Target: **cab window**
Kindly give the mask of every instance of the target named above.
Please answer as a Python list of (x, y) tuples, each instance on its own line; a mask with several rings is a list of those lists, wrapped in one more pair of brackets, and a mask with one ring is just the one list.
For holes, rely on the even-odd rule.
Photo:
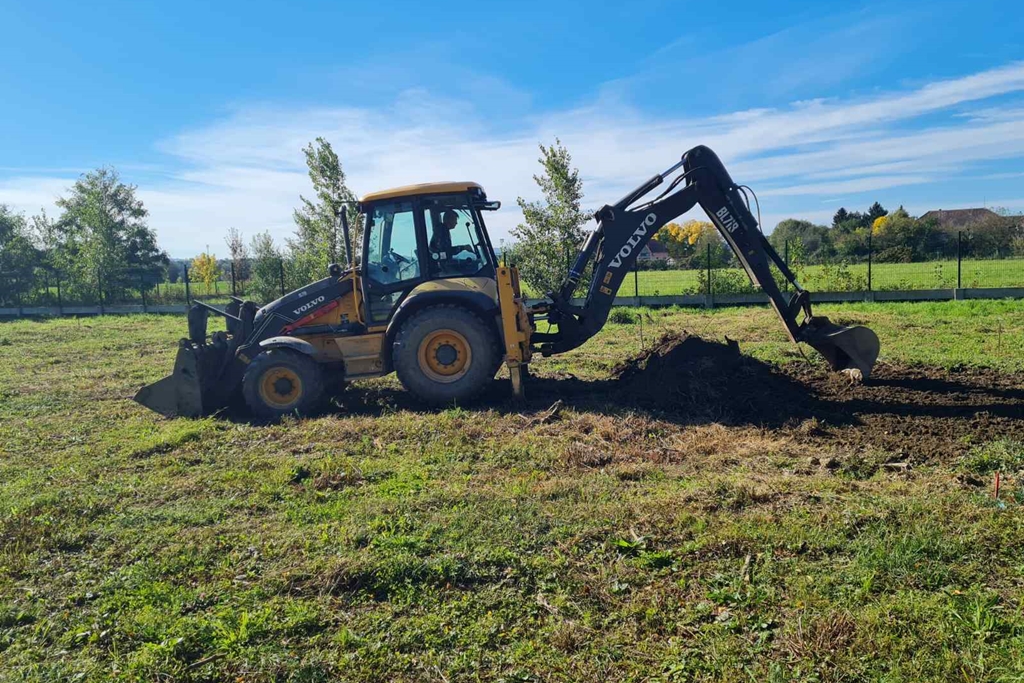
[(421, 278), (422, 274), (417, 243), (416, 216), (413, 201), (398, 201), (376, 204), (366, 215), (366, 248), (364, 293), (370, 320), (377, 322), (386, 321), (405, 291)]
[(488, 273), (492, 268), (474, 209), (465, 197), (448, 197), (425, 199), (423, 212), (428, 246), (431, 277), (465, 277)]
[(394, 202), (376, 205), (368, 216), (368, 225), (364, 228), (368, 231), (366, 268), (368, 277), (377, 283), (387, 285), (420, 278), (421, 273), (420, 264), (417, 255), (417, 246), (414, 211), (412, 202)]

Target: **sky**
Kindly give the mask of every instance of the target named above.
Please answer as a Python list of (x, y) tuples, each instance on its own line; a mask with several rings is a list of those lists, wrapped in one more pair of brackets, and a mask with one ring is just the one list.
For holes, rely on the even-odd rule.
[(397, 185), (442, 180), (477, 180), (504, 208), (486, 217), (497, 245), (521, 219), (515, 198), (537, 199), (538, 144), (562, 140), (583, 177), (586, 209), (613, 202), (700, 143), (715, 148), (735, 180), (755, 189), (766, 231), (788, 216), (828, 223), (837, 208), (864, 209), (875, 201), (919, 214), (931, 209), (985, 206), (1024, 212), (1024, 13), (1017, 0), (957, 2), (703, 2), (648, 0), (644, 3), (524, 1), (512, 3), (386, 2), (70, 2), (0, 0), (0, 201), (28, 214), (57, 212), (54, 203), (83, 172), (110, 165), (137, 188), (162, 247), (176, 257), (225, 252), (224, 234), (232, 226), (248, 236), (267, 230), (281, 243), (293, 232), (292, 212), (302, 194), (313, 195), (301, 149), (318, 135), (332, 142), (356, 195)]

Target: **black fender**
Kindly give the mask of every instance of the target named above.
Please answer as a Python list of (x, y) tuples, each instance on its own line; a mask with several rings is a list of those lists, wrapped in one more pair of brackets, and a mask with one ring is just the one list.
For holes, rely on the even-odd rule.
[(385, 372), (392, 371), (391, 356), (391, 349), (394, 339), (405, 320), (417, 312), (425, 308), (442, 305), (454, 305), (463, 307), (477, 314), (493, 328), (495, 334), (501, 335), (496, 318), (499, 313), (498, 303), (483, 292), (470, 290), (440, 290), (417, 293), (413, 296), (405, 299), (396, 309), (392, 316), (385, 333), (385, 342), (383, 346), (383, 361)]
[(286, 349), (293, 350), (311, 357), (315, 357), (317, 352), (315, 347), (307, 341), (295, 337), (287, 336), (276, 336), (260, 341), (259, 345), (262, 350), (279, 349)]

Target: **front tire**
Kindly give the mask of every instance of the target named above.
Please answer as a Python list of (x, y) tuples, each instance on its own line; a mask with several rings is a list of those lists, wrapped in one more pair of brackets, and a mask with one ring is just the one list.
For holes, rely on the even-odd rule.
[(438, 406), (466, 401), (474, 397), (493, 379), (499, 353), (493, 329), (472, 312), (462, 307), (446, 305), (426, 308), (414, 314), (402, 324), (392, 347), (392, 363), (403, 386), (420, 400), (428, 404)]
[(260, 418), (275, 419), (287, 414), (307, 414), (316, 407), (323, 393), (323, 377), (320, 366), (308, 356), (292, 351), (281, 349), (273, 349), (258, 355), (249, 366), (244, 374), (242, 388), (243, 396), (251, 412)]

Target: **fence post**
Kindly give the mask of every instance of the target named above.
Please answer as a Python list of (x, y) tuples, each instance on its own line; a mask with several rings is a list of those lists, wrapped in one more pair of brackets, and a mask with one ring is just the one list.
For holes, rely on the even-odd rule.
[(280, 286), (280, 293), (283, 297), (285, 293), (284, 272), (284, 268), (283, 259), (279, 259), (279, 264)]
[(102, 278), (101, 270), (97, 270), (97, 276), (98, 290), (100, 313), (102, 316), (105, 312), (104, 305)]
[(711, 246), (710, 242), (706, 246), (706, 256), (707, 276), (706, 291), (705, 308), (713, 308), (713, 302), (712, 271), (711, 262)]
[(639, 305), (639, 300), (638, 277), (638, 262), (634, 262), (634, 297), (636, 300), (636, 305), (640, 306)]
[(231, 284), (231, 290), (232, 296), (237, 296), (236, 287), (236, 279), (235, 264), (232, 260), (230, 264)]
[(59, 272), (59, 269), (55, 270), (55, 274), (57, 290), (57, 296), (58, 314), (62, 315), (63, 313), (61, 283)]
[(958, 231), (957, 244), (957, 289), (962, 288), (961, 279), (962, 257), (962, 231)]
[(186, 299), (186, 307), (190, 306), (190, 288), (188, 268), (188, 264), (183, 264), (183, 273), (185, 289)]
[(867, 258), (868, 256), (867, 267), (867, 286), (868, 292), (872, 292), (872, 234), (869, 228), (868, 239), (868, 251)]
[(143, 312), (146, 313), (148, 312), (147, 307), (145, 284), (144, 273), (140, 270), (140, 292), (142, 300)]

